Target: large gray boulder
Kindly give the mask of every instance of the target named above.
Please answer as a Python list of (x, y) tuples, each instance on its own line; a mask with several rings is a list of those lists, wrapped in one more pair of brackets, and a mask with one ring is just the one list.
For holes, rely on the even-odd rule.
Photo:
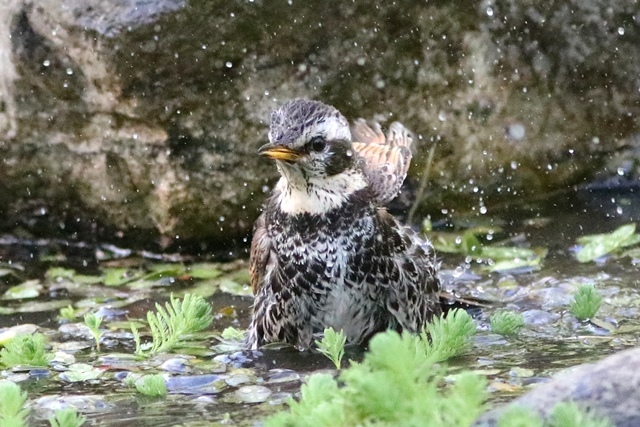
[[(473, 2), (399, 2), (393, 3), (344, 2), (180, 0), (5, 0), (0, 7), (0, 222), (4, 230), (20, 228), (28, 233), (111, 239), (132, 245), (139, 237), (146, 246), (153, 240), (164, 246), (192, 241), (205, 246), (225, 246), (246, 237), (276, 173), (274, 166), (254, 154), (265, 140), (269, 111), (292, 97), (316, 98), (334, 105), (350, 118), (361, 117), (400, 120), (419, 135), (409, 186), (415, 188), (428, 168), (428, 198), (418, 191), (419, 212), (467, 211), (581, 182), (598, 171), (609, 153), (634, 143), (640, 111), (640, 35), (637, 4), (630, 0), (535, 3), (524, 0)], [(427, 151), (435, 145), (434, 163), (427, 167)]]
[(607, 418), (617, 427), (635, 427), (640, 426), (640, 373), (640, 347), (629, 350), (623, 351), (592, 364), (586, 364), (571, 368), (554, 377), (550, 382), (538, 385), (531, 391), (511, 402), (506, 406), (492, 411), (482, 416), (475, 425), (479, 427), (497, 426), (497, 418), (508, 407), (519, 405), (532, 409), (544, 417), (548, 416), (556, 404), (560, 402), (576, 402), (581, 408)]

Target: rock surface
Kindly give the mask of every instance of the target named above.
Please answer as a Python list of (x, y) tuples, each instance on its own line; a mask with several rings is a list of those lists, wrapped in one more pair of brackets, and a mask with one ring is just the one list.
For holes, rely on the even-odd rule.
[[(640, 407), (638, 403), (640, 396), (640, 348), (635, 348), (612, 355), (594, 364), (580, 365), (562, 372), (549, 382), (537, 386), (530, 392), (511, 402), (506, 406), (519, 405), (531, 408), (543, 416), (547, 416), (557, 402), (576, 402), (583, 408), (606, 417), (617, 427), (635, 427), (640, 425)], [(502, 413), (506, 407), (502, 407), (491, 411), (480, 418), (475, 425), (479, 427), (497, 426), (496, 418)]]
[(54, 235), (148, 245), (153, 240), (163, 247), (196, 241), (200, 248), (225, 247), (246, 238), (276, 173), (274, 166), (254, 154), (265, 140), (269, 111), (292, 97), (311, 97), (331, 103), (351, 119), (362, 117), (402, 121), (419, 136), (409, 187), (418, 188), (431, 148), (435, 147), (427, 198), (418, 190), (421, 212), (468, 211), (577, 183), (597, 172), (610, 152), (638, 144), (640, 90), (640, 26), (636, 3), (630, 0), (557, 2), (548, 7), (521, 0), (377, 4), (341, 2), (284, 2), (201, 0), (79, 0), (6, 0), (0, 11), (0, 228), (29, 235)]

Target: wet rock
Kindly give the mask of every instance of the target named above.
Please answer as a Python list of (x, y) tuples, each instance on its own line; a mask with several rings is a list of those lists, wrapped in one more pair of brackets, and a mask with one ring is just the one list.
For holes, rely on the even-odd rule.
[[(521, 405), (531, 408), (543, 416), (547, 416), (556, 403), (563, 401), (572, 401), (578, 403), (581, 407), (607, 417), (616, 427), (634, 427), (640, 425), (640, 407), (636, 404), (640, 398), (640, 349), (631, 349), (613, 355), (593, 364), (580, 365), (562, 372), (550, 381), (536, 386), (533, 390), (506, 405)], [(497, 425), (497, 419), (506, 407), (502, 407), (487, 413), (478, 420), (475, 425), (484, 427)]]
[(184, 358), (172, 358), (167, 360), (160, 365), (160, 369), (173, 373), (177, 374), (181, 374), (190, 373), (192, 369), (191, 368), (188, 360)]
[(248, 403), (260, 403), (266, 401), (272, 393), (267, 387), (255, 385), (251, 385), (242, 387), (235, 392), (235, 396), (243, 402)]
[(267, 382), (270, 384), (282, 383), (296, 381), (300, 381), (300, 374), (292, 370), (286, 369), (273, 369), (268, 372), (268, 378)]
[(80, 413), (97, 413), (106, 412), (114, 406), (106, 402), (104, 396), (94, 395), (76, 395), (72, 396), (54, 395), (50, 396), (44, 396), (34, 400), (33, 405), (34, 411), (36, 415), (43, 418), (47, 418), (52, 415), (56, 411), (70, 407), (75, 407)]
[[(636, 4), (623, 0), (589, 0), (573, 4), (533, 5), (528, 1), (387, 3), (374, 8), (364, 3), (350, 3), (211, 1), (207, 2), (122, 0), (116, 1), (8, 0), (0, 12), (0, 153), (0, 199), (9, 202), (0, 208), (0, 226), (35, 234), (93, 236), (119, 242), (181, 246), (189, 242), (228, 248), (231, 239), (242, 243), (276, 174), (275, 167), (254, 154), (265, 138), (269, 112), (285, 100), (301, 96), (317, 98), (335, 105), (350, 118), (362, 116), (401, 120), (418, 134), (413, 176), (424, 170), (427, 150), (436, 145), (429, 196), (422, 210), (462, 209), (546, 191), (577, 182), (591, 175), (609, 154), (622, 145), (637, 145), (639, 104), (636, 77), (640, 62)], [(406, 191), (398, 203), (413, 203)]]
[(171, 393), (188, 394), (194, 394), (198, 395), (203, 394), (217, 394), (228, 386), (225, 382), (227, 375), (219, 375), (211, 374), (209, 375), (199, 375), (174, 377), (168, 378), (166, 382), (167, 388)]

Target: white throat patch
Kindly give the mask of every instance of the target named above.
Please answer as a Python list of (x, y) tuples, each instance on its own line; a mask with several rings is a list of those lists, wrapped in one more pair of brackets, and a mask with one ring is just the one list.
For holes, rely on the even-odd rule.
[(314, 214), (320, 214), (328, 212), (341, 206), (351, 194), (366, 187), (368, 183), (362, 171), (350, 170), (333, 176), (314, 179), (310, 179), (307, 185), (296, 186), (291, 184), (285, 177), (281, 177), (276, 186), (278, 193), (276, 201), (281, 210), (286, 213), (293, 215), (305, 213)]

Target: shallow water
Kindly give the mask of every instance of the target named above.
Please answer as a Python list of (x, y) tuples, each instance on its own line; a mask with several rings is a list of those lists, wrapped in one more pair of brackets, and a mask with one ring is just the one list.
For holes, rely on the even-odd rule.
[[(56, 360), (48, 370), (4, 370), (1, 376), (16, 381), (29, 393), (33, 425), (49, 425), (44, 421), (53, 409), (72, 404), (88, 417), (92, 426), (154, 426), (230, 424), (250, 425), (282, 407), (281, 403), (298, 392), (302, 380), (310, 373), (332, 369), (331, 361), (314, 352), (299, 352), (290, 348), (249, 352), (230, 347), (220, 348), (219, 333), (228, 326), (247, 328), (251, 301), (246, 284), (246, 261), (208, 266), (221, 271), (219, 277), (199, 280), (182, 272), (173, 277), (168, 266), (194, 262), (189, 257), (120, 252), (109, 247), (25, 242), (6, 236), (0, 240), (0, 262), (13, 273), (0, 276), (0, 293), (28, 280), (38, 279), (35, 296), (0, 303), (0, 330), (20, 324), (34, 324), (48, 337), (53, 349), (67, 355), (68, 359)], [(609, 258), (597, 263), (579, 264), (572, 251), (577, 236), (610, 231), (635, 219), (640, 209), (640, 201), (632, 187), (624, 192), (584, 191), (567, 193), (540, 203), (510, 207), (466, 221), (503, 227), (493, 240), (509, 239), (518, 245), (548, 248), (541, 270), (508, 274), (484, 272), (476, 262), (465, 263), (464, 255), (442, 255), (443, 267), (454, 280), (446, 286), (462, 294), (493, 301), (491, 308), (472, 311), (479, 329), (470, 353), (449, 362), (450, 374), (468, 368), (488, 377), (492, 403), (503, 402), (519, 395), (563, 368), (591, 361), (638, 344), (640, 298), (636, 260), (629, 258)], [(185, 355), (160, 355), (144, 361), (127, 358), (134, 348), (127, 321), (145, 318), (146, 311), (167, 300), (171, 292), (179, 296), (187, 292), (201, 293), (212, 303), (215, 319), (212, 328), (200, 337), (198, 348)], [(72, 267), (76, 273), (93, 277), (115, 267), (147, 272), (157, 268), (164, 273), (157, 277), (137, 280), (111, 287), (100, 283), (78, 283), (78, 277), (51, 277), (50, 267)], [(105, 317), (106, 333), (98, 353), (81, 323), (63, 323), (58, 319), (59, 309), (71, 304), (81, 311), (97, 311)], [(579, 322), (568, 312), (573, 292), (583, 283), (593, 283), (604, 298), (602, 306), (593, 322)], [(124, 378), (131, 373), (164, 372), (169, 379), (170, 396), (156, 399), (143, 396), (124, 384)], [(504, 307), (524, 313), (526, 326), (516, 338), (505, 338), (491, 332), (488, 320), (491, 312)], [(72, 382), (67, 374), (82, 362), (93, 368), (94, 377)], [(363, 354), (361, 349), (348, 349), (347, 358), (358, 360)], [(443, 229), (459, 219), (436, 222)]]

